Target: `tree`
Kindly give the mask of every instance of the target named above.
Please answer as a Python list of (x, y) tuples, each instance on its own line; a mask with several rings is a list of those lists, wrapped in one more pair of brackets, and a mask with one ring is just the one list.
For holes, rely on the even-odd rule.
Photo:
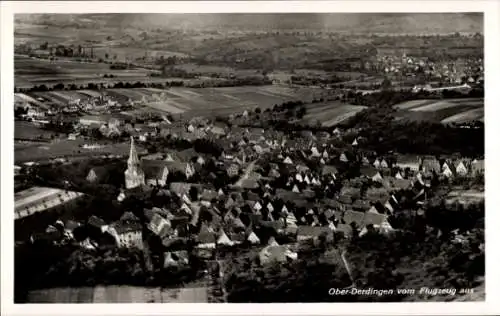
[(390, 80), (387, 77), (382, 81), (381, 88), (383, 91), (387, 91), (387, 90), (391, 89), (392, 84)]
[(189, 191), (189, 195), (191, 200), (193, 201), (197, 201), (198, 199), (198, 191), (197, 187), (193, 186), (192, 185)]

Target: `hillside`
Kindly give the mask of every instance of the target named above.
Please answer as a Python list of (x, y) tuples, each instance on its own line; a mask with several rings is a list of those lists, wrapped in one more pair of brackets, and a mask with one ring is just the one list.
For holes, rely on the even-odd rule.
[(16, 22), (30, 22), (34, 24), (75, 26), (92, 28), (98, 25), (119, 28), (127, 27), (154, 28), (175, 28), (212, 29), (221, 28), (251, 30), (264, 30), (275, 29), (279, 30), (296, 29), (305, 29), (338, 32), (345, 32), (396, 33), (403, 33), (414, 34), (425, 33), (429, 34), (440, 33), (469, 32), (483, 32), (483, 18), (481, 14), (475, 13), (442, 13), (402, 14), (344, 13), (306, 14), (302, 13), (274, 14), (118, 14), (46, 15), (16, 15)]

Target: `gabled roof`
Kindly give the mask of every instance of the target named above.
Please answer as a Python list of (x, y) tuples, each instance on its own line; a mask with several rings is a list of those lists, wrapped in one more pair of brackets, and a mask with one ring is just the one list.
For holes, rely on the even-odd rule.
[(253, 179), (242, 179), (240, 185), (240, 187), (247, 189), (255, 189), (259, 187), (257, 180)]
[(92, 215), (88, 220), (87, 222), (88, 224), (89, 225), (100, 228), (101, 227), (106, 225), (105, 221), (98, 217), (94, 215)]
[(331, 232), (330, 228), (325, 226), (324, 227), (318, 226), (310, 226), (300, 225), (299, 227), (298, 225), (297, 235), (301, 236), (305, 236), (318, 237), (322, 234), (327, 234)]
[(216, 241), (216, 234), (213, 232), (207, 229), (201, 229), (196, 238), (198, 243), (202, 243), (206, 244), (211, 243), (215, 243)]
[(370, 178), (374, 176), (380, 172), (374, 167), (368, 166), (364, 166), (360, 168), (360, 171), (361, 175), (368, 177), (370, 177)]
[(142, 160), (142, 167), (146, 179), (161, 179), (168, 162), (167, 161), (157, 160)]
[(192, 184), (183, 182), (172, 182), (170, 185), (170, 190), (176, 194), (180, 196), (181, 196), (184, 194), (188, 194)]
[(260, 240), (256, 234), (252, 231), (248, 234), (247, 241), (253, 244), (260, 244)]
[(358, 226), (359, 227), (363, 225), (363, 220), (365, 213), (355, 211), (351, 211), (349, 210), (345, 212), (344, 213), (343, 220), (344, 220), (346, 224), (350, 224), (353, 222), (355, 222)]
[(322, 168), (322, 175), (324, 175), (337, 174), (338, 172), (337, 168), (335, 166), (329, 165), (324, 165)]
[(351, 225), (343, 224), (338, 224), (336, 228), (336, 232), (340, 232), (344, 234), (347, 237), (351, 237), (353, 234), (353, 230)]
[(418, 156), (412, 155), (398, 155), (396, 158), (396, 165), (402, 165), (415, 164), (419, 165), (420, 164), (420, 160)]
[(365, 226), (371, 224), (376, 226), (380, 226), (381, 225), (385, 222), (387, 221), (387, 215), (376, 213), (369, 213), (367, 212), (364, 216), (363, 221), (363, 225)]
[(130, 232), (134, 232), (143, 230), (142, 229), (142, 225), (138, 222), (126, 222), (118, 221), (120, 222), (116, 222), (111, 225), (115, 230), (118, 234), (124, 234)]
[(217, 244), (226, 245), (233, 245), (233, 242), (224, 231), (225, 230), (221, 230), (221, 231), (217, 240)]
[(213, 199), (217, 198), (218, 196), (217, 192), (212, 190), (205, 189), (202, 193), (200, 198), (203, 200), (210, 201)]

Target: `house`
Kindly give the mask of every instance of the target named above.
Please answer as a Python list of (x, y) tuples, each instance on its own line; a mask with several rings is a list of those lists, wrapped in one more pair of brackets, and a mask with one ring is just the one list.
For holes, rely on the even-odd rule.
[(315, 146), (311, 148), (311, 156), (313, 157), (317, 157), (317, 158), (321, 157), (321, 155), (318, 150), (317, 147), (315, 147)]
[(407, 179), (390, 178), (389, 182), (391, 187), (398, 190), (407, 190), (411, 188), (412, 184), (411, 180)]
[(187, 179), (191, 178), (195, 173), (196, 172), (192, 164), (190, 163), (174, 161), (166, 161), (164, 162), (168, 170), (168, 173), (179, 172), (183, 173)]
[(331, 235), (331, 230), (329, 227), (323, 226), (324, 227), (318, 226), (306, 226), (300, 225), (302, 226), (298, 226), (297, 233), (297, 240), (300, 241), (310, 240), (317, 241), (322, 237), (319, 236), (324, 236), (327, 240), (331, 240), (333, 237), (332, 233)]
[(382, 176), (378, 170), (372, 167), (363, 167), (360, 169), (360, 173), (366, 178), (370, 179), (375, 182), (382, 182), (383, 180)]
[(386, 159), (382, 159), (380, 163), (380, 168), (389, 168), (389, 165)]
[(439, 162), (436, 158), (432, 157), (424, 157), (426, 158), (422, 159), (421, 166), (421, 170), (425, 173), (430, 173), (434, 172), (439, 173), (441, 170), (441, 166)]
[(160, 215), (155, 213), (152, 217), (151, 221), (149, 222), (148, 227), (154, 234), (162, 238), (165, 236), (172, 227), (170, 220), (164, 218)]
[(226, 134), (225, 129), (223, 127), (217, 126), (213, 126), (210, 130), (211, 133), (218, 136), (225, 136)]
[(252, 231), (250, 231), (247, 238), (246, 239), (249, 243), (253, 245), (257, 245), (261, 243), (261, 242), (257, 235)]
[(279, 245), (268, 245), (262, 249), (259, 253), (259, 259), (261, 265), (265, 265), (273, 263), (282, 263), (286, 262), (290, 260), (295, 260), (298, 258), (298, 254), (292, 251), (288, 246), (284, 245), (283, 246)]
[(107, 230), (108, 226), (105, 221), (98, 217), (94, 215), (92, 215), (87, 221), (87, 225), (90, 229), (94, 229), (97, 231), (102, 232), (106, 230)]
[(188, 195), (192, 185), (191, 183), (179, 182), (172, 182), (169, 187), (171, 192), (175, 193), (176, 195), (180, 197), (186, 194)]
[(217, 192), (212, 190), (204, 189), (200, 197), (200, 200), (207, 201), (212, 201), (212, 200), (217, 198), (218, 197), (218, 193)]
[(246, 179), (241, 179), (237, 184), (238, 186), (244, 189), (249, 189), (247, 190), (255, 189), (259, 187), (259, 184), (257, 180), (248, 178)]
[(363, 227), (363, 220), (365, 213), (361, 212), (348, 210), (349, 211), (345, 211), (343, 216), (342, 220), (344, 223), (350, 225), (348, 224), (354, 223), (358, 226), (356, 227)]
[(446, 162), (444, 162), (442, 168), (442, 173), (441, 173), (444, 177), (449, 178), (453, 177), (456, 173), (455, 167), (453, 163), (448, 161)]
[(395, 167), (396, 166), (400, 168), (400, 169), (404, 170), (408, 168), (413, 171), (419, 171), (420, 167), (420, 161), (419, 157), (410, 155), (398, 155), (396, 159)]
[(322, 176), (330, 176), (335, 179), (338, 172), (336, 167), (334, 166), (328, 165), (324, 165), (322, 168), (321, 172)]
[(233, 163), (234, 164), (230, 164), (230, 165), (226, 170), (227, 173), (229, 177), (234, 177), (238, 176), (239, 172), (239, 166), (237, 164)]
[(366, 213), (364, 214), (362, 226), (363, 228), (360, 233), (366, 233), (367, 229), (367, 227), (372, 226), (377, 230), (380, 232), (387, 233), (394, 230), (388, 221), (388, 216), (384, 214), (375, 213), (369, 212), (371, 213)]
[(346, 154), (347, 153), (342, 153), (339, 158), (340, 161), (343, 162), (349, 162), (349, 160)]
[(142, 160), (142, 166), (144, 173), (146, 184), (156, 186), (158, 185), (163, 186), (165, 185), (169, 174), (169, 170), (167, 167), (168, 162), (160, 160)]
[(103, 167), (95, 167), (90, 170), (86, 178), (87, 181), (93, 183), (97, 183), (101, 181), (106, 175), (107, 174), (107, 170), (105, 166), (101, 166)]
[(345, 238), (351, 238), (353, 235), (353, 229), (351, 225), (347, 224), (339, 223), (336, 227), (335, 232), (341, 233), (343, 234)]
[(234, 243), (222, 229), (221, 230), (218, 237), (218, 238), (216, 242), (217, 245), (224, 246), (233, 246), (234, 244)]
[(138, 222), (128, 222), (121, 221), (111, 224), (108, 231), (115, 239), (118, 247), (132, 248), (132, 247), (141, 249), (143, 248), (142, 231), (142, 225)]
[(291, 161), (290, 157), (286, 157), (283, 162), (283, 163), (291, 165), (292, 163), (293, 165), (292, 159)]
[(484, 173), (485, 168), (484, 165), (484, 159), (480, 160), (475, 159), (475, 160), (472, 161), (471, 166), (471, 171), (473, 175), (483, 175)]
[(216, 235), (212, 228), (205, 224), (201, 224), (200, 230), (196, 238), (197, 243), (197, 248), (210, 249), (214, 249), (216, 246)]
[(180, 250), (182, 251), (165, 252), (164, 255), (164, 262), (163, 266), (164, 268), (173, 267), (187, 267), (189, 264), (189, 253), (184, 250)]
[(467, 168), (465, 163), (463, 162), (465, 161), (458, 161), (455, 165), (456, 174), (460, 176), (466, 176), (469, 172), (468, 168)]

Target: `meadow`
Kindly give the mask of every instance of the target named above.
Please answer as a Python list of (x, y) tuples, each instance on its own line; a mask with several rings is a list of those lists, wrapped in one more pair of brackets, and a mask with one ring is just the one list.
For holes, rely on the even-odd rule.
[(331, 101), (333, 102), (318, 103), (310, 104), (306, 105), (306, 114), (302, 120), (310, 124), (314, 124), (318, 121), (325, 127), (330, 127), (340, 123), (351, 117), (357, 113), (365, 109), (367, 106), (362, 106), (346, 104), (339, 101)]
[[(117, 155), (124, 156), (128, 154), (130, 147), (129, 142), (108, 144), (103, 144), (103, 147), (91, 149), (80, 147), (86, 143), (83, 139), (78, 140), (58, 140), (51, 142), (33, 144), (21, 143), (15, 143), (14, 150), (15, 163), (22, 163), (32, 161), (47, 160), (57, 158), (67, 158), (86, 157), (108, 155)], [(139, 145), (138, 150), (142, 151)]]
[(448, 99), (444, 100), (434, 99), (414, 100), (401, 103), (394, 106), (397, 111), (395, 115), (397, 119), (416, 121), (423, 121), (440, 122), (444, 124), (455, 123), (463, 123), (469, 121), (479, 120), (484, 122), (484, 99), (480, 98), (467, 98), (465, 99)]

